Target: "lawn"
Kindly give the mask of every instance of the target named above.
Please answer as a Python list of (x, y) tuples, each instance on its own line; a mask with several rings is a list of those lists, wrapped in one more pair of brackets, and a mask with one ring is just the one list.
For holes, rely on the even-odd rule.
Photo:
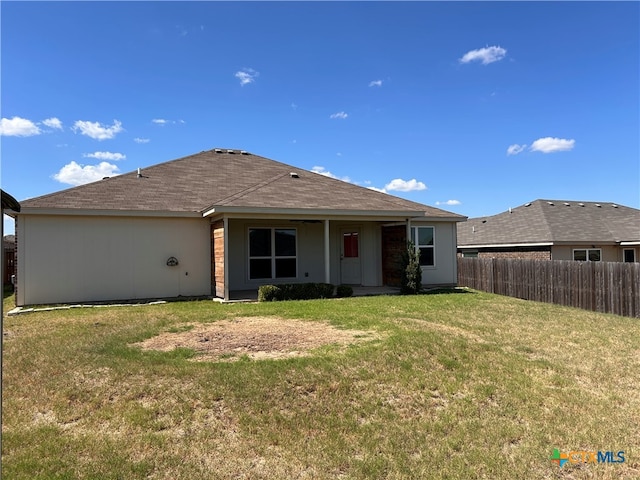
[[(3, 472), (6, 479), (419, 479), (527, 479), (640, 478), (640, 321), (476, 292), (399, 297), (373, 297), (315, 301), (225, 305), (204, 301), (111, 308), (81, 308), (4, 317)], [(321, 338), (322, 332), (340, 332), (352, 340), (300, 346), (282, 345), (295, 353), (263, 358), (254, 356), (251, 349), (271, 333), (266, 322), (247, 345), (205, 355), (195, 342), (164, 351), (142, 348), (144, 340), (181, 338), (190, 331), (201, 344), (216, 344), (219, 326), (246, 326), (251, 319), (278, 323), (280, 333)], [(556, 448), (562, 453), (587, 451), (624, 452), (624, 463), (584, 463), (577, 453), (561, 468), (549, 459)]]

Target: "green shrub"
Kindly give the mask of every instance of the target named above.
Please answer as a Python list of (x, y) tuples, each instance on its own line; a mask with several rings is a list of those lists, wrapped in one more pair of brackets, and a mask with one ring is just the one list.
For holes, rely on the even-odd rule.
[(261, 285), (258, 290), (258, 301), (262, 302), (267, 301), (275, 301), (282, 300), (282, 293), (280, 287), (273, 285)]
[(415, 246), (413, 242), (408, 242), (406, 250), (403, 254), (402, 259), (402, 269), (401, 290), (401, 294), (415, 294), (419, 293), (422, 285), (422, 270), (419, 262), (420, 254), (419, 250)]
[(335, 287), (331, 284), (321, 283), (303, 283), (299, 284), (262, 285), (258, 291), (258, 301), (302, 300), (325, 298), (329, 298), (333, 296), (333, 292)]
[(336, 290), (336, 296), (340, 298), (349, 297), (353, 296), (353, 289), (351, 286), (347, 285), (339, 285)]

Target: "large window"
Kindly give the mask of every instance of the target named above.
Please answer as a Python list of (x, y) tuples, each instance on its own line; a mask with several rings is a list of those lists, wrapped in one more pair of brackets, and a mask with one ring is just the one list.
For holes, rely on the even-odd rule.
[(296, 230), (281, 228), (249, 228), (249, 279), (256, 279), (293, 278), (297, 277), (297, 261)]
[(411, 240), (420, 253), (420, 265), (427, 267), (435, 267), (435, 228), (431, 226), (421, 226), (419, 227), (412, 227), (411, 232)]
[(573, 249), (573, 261), (601, 261), (601, 249)]

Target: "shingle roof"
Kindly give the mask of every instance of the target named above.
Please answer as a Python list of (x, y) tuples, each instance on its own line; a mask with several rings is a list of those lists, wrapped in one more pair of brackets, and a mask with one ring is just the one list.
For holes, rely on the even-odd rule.
[(378, 192), (324, 176), (239, 150), (214, 149), (152, 166), (143, 169), (140, 177), (134, 172), (20, 202), (23, 208), (78, 209), (114, 210), (119, 211), (205, 212), (216, 207), (333, 210), (400, 212), (414, 212), (418, 215), (465, 220), (464, 216)]
[(537, 243), (569, 243), (574, 242), (613, 243), (628, 241), (640, 241), (640, 210), (608, 202), (583, 202), (560, 200), (544, 200), (540, 199), (493, 216), (472, 218), (458, 227), (458, 246), (499, 245)]

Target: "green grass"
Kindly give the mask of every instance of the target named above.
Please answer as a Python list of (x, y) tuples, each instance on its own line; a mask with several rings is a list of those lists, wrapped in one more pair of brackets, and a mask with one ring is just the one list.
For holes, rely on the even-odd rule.
[[(6, 479), (233, 479), (239, 478), (382, 479), (513, 479), (640, 478), (640, 321), (476, 292), (472, 293), (225, 305), (204, 301), (147, 306), (56, 311), (5, 317), (3, 426), (3, 472)], [(339, 328), (377, 331), (380, 338), (341, 348), (319, 348), (309, 357), (256, 361), (246, 358), (233, 362), (193, 362), (194, 352), (185, 348), (167, 352), (143, 351), (128, 345), (164, 332), (185, 332), (185, 325), (251, 316), (271, 316), (328, 322)], [(626, 462), (619, 464), (566, 464), (562, 469), (548, 460), (554, 450), (624, 451)]]

